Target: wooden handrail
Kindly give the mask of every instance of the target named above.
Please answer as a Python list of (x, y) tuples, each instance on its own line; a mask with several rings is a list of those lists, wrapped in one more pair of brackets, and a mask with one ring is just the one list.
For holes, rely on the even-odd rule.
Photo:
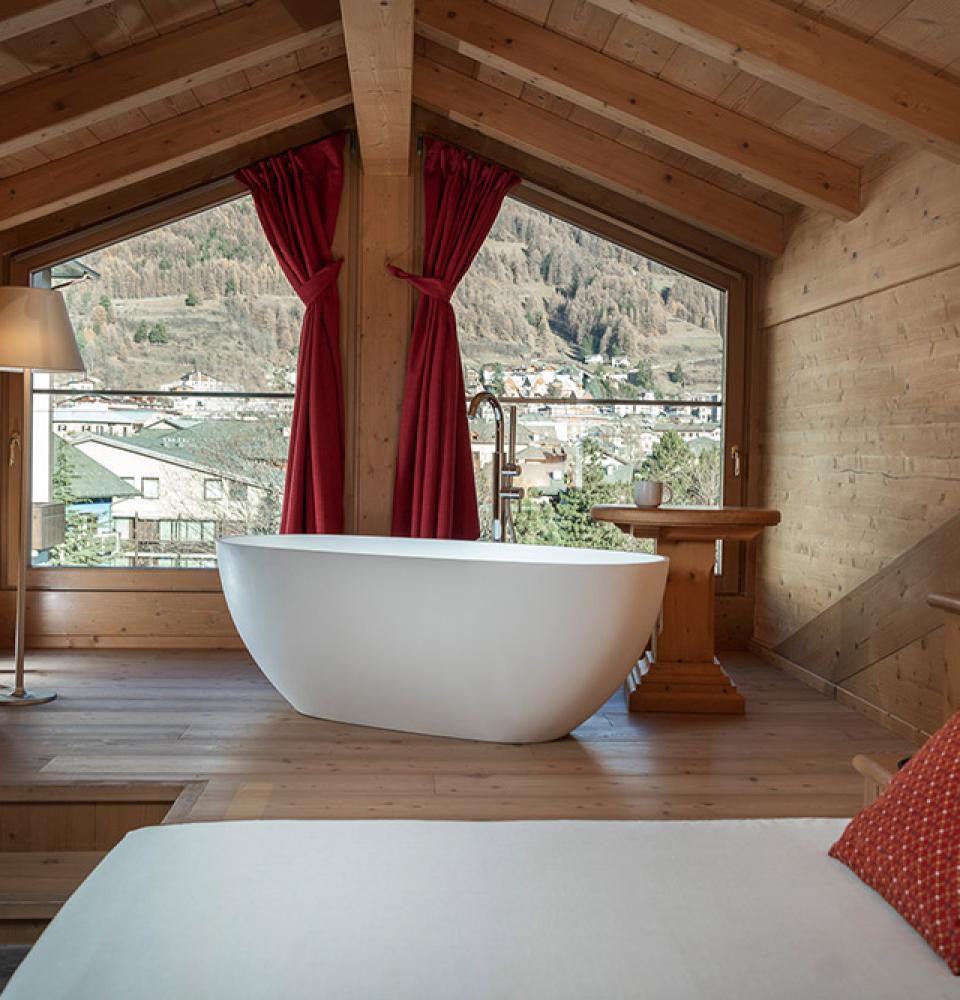
[(930, 605), (955, 614), (960, 614), (960, 594), (956, 593), (934, 593), (927, 596), (927, 601)]

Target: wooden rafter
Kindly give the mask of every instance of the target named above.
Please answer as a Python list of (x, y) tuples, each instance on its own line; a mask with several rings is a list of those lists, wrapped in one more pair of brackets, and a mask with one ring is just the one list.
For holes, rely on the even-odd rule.
[(919, 143), (950, 159), (960, 161), (960, 86), (919, 65), (909, 57), (869, 44), (823, 22), (769, 0), (593, 0), (598, 6), (740, 68), (753, 75), (826, 106), (899, 139)]
[(170, 221), (177, 216), (164, 214), (163, 206), (169, 206), (174, 201), (187, 203), (212, 184), (221, 185), (243, 167), (265, 158), (322, 138), (333, 133), (355, 127), (351, 107), (345, 106), (336, 110), (231, 146), (181, 166), (89, 198), (14, 227), (0, 231), (0, 254), (16, 252), (18, 260), (25, 259), (27, 249), (57, 243), (58, 253), (79, 255), (90, 250), (97, 243), (90, 238), (92, 230), (109, 230), (118, 218), (136, 216), (147, 220), (162, 217), (162, 221)]
[(0, 94), (0, 156), (9, 155), (80, 128), (290, 52), (340, 32), (338, 0), (320, 0), (294, 15), (294, 6), (274, 0), (258, 0), (254, 3), (204, 20), (59, 73), (29, 82)]
[[(584, 213), (613, 221), (620, 228), (629, 230), (636, 241), (648, 240), (647, 254), (684, 271), (684, 254), (710, 267), (728, 268), (737, 273), (756, 273), (760, 261), (757, 255), (722, 238), (576, 174), (566, 169), (453, 121), (444, 115), (419, 107), (414, 108), (414, 124), (419, 133), (432, 135), (513, 170), (524, 180), (513, 196), (544, 207), (549, 200), (562, 205), (567, 216), (571, 220)], [(583, 228), (591, 229), (586, 221)]]
[(413, 0), (342, 0), (343, 28), (350, 73), (360, 150), (364, 171), (369, 174), (406, 175), (410, 167), (410, 130), (412, 111), (413, 32)]
[(97, 195), (166, 172), (238, 144), (350, 104), (349, 80), (345, 58), (339, 58), (219, 101), (179, 117), (156, 124), (4, 179), (0, 184), (0, 230), (81, 202)]
[(777, 213), (572, 122), (520, 100), (420, 55), (415, 61), (414, 96), (417, 103), (510, 144), (690, 222), (768, 256), (777, 256), (783, 249), (783, 218)]
[(43, 28), (49, 25), (107, 4), (113, 0), (4, 0), (0, 12), (0, 42)]
[(741, 176), (799, 202), (849, 220), (859, 212), (859, 168), (753, 120), (632, 67), (483, 0), (417, 0), (417, 31), (490, 67), (505, 72), (693, 156)]

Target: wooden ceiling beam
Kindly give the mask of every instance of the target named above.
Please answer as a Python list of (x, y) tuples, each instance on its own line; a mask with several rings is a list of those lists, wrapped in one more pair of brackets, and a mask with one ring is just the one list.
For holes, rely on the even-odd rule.
[(907, 56), (870, 44), (828, 24), (770, 0), (592, 0), (598, 6), (737, 67), (746, 72), (837, 111), (900, 140), (917, 143), (952, 160), (960, 161), (960, 86), (918, 64)]
[(0, 180), (0, 229), (6, 229), (91, 198), (95, 196), (174, 169), (218, 152), (350, 104), (350, 89), (346, 61), (342, 57), (221, 100), (181, 116), (145, 128)]
[(482, 0), (417, 0), (417, 32), (493, 68), (500, 70), (659, 141), (804, 204), (849, 221), (860, 211), (860, 175), (857, 167), (730, 110)]
[(564, 204), (573, 211), (592, 213), (630, 231), (635, 240), (649, 242), (646, 254), (682, 271), (688, 271), (690, 258), (728, 274), (757, 274), (762, 263), (758, 255), (719, 237), (572, 172), (451, 120), (444, 115), (414, 104), (414, 126), (419, 134), (429, 134), (513, 170), (522, 178), (523, 184), (513, 194), (523, 200), (530, 200), (531, 192)]
[[(229, 183), (236, 171), (262, 159), (354, 127), (352, 109), (348, 106), (242, 143), (146, 179), (118, 188), (0, 232), (0, 254), (14, 255), (20, 264), (26, 262), (28, 266), (45, 266), (52, 262), (84, 254), (110, 242), (118, 220), (136, 217), (140, 232), (188, 213), (203, 193), (215, 185), (218, 192), (229, 190)], [(180, 205), (187, 206), (181, 215)]]
[(365, 173), (381, 175), (407, 175), (410, 169), (410, 134), (412, 114), (413, 41), (414, 37), (413, 0), (342, 0), (342, 19), (362, 163)]
[(414, 96), (417, 103), (523, 150), (731, 240), (767, 256), (776, 256), (782, 252), (784, 235), (783, 217), (779, 214), (592, 131), (419, 55), (415, 60)]
[(50, 76), (31, 81), (0, 94), (0, 156), (6, 156), (81, 128), (288, 53), (341, 32), (338, 0), (318, 0), (314, 3), (271, 0), (259, 1), (195, 23)]
[(52, 24), (107, 4), (113, 0), (4, 0), (0, 14), (0, 42), (46, 27)]

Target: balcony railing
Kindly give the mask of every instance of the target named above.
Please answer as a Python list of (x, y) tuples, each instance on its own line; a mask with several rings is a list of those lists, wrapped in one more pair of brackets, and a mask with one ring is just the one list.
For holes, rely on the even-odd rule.
[[(215, 565), (214, 539), (229, 535), (277, 531), (294, 393), (282, 391), (37, 388), (34, 466), (48, 493), (37, 500), (62, 499), (67, 505), (67, 544), (36, 555), (37, 564), (87, 566)], [(570, 525), (564, 498), (591, 499), (570, 490), (593, 491), (598, 502), (629, 501), (632, 479), (643, 471), (664, 434), (673, 430), (684, 446), (677, 451), (685, 467), (668, 470), (679, 503), (720, 503), (721, 497), (720, 455), (722, 399), (599, 399), (523, 396), (502, 398), (502, 403), (518, 409), (518, 449), (526, 497), (520, 511), (521, 541), (583, 544), (579, 527)], [(482, 411), (470, 424), (481, 510), (489, 503), (488, 467), (494, 431), (488, 414)], [(606, 532), (606, 543), (619, 547), (632, 544), (628, 538)], [(98, 529), (93, 528), (92, 511), (102, 519)]]

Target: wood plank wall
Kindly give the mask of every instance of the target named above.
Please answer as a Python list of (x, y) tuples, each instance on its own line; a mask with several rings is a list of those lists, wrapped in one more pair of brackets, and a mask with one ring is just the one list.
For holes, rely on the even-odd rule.
[(864, 175), (864, 214), (848, 224), (803, 211), (790, 226), (786, 254), (769, 266), (760, 308), (767, 381), (762, 418), (762, 486), (765, 503), (783, 511), (783, 524), (763, 540), (759, 564), (755, 643), (811, 672), (811, 678), (899, 728), (925, 733), (938, 726), (942, 708), (943, 644), (938, 628), (903, 629), (912, 608), (918, 622), (930, 622), (929, 610), (922, 606), (926, 580), (960, 580), (953, 546), (935, 544), (932, 535), (960, 512), (960, 166), (915, 151), (895, 152)]

